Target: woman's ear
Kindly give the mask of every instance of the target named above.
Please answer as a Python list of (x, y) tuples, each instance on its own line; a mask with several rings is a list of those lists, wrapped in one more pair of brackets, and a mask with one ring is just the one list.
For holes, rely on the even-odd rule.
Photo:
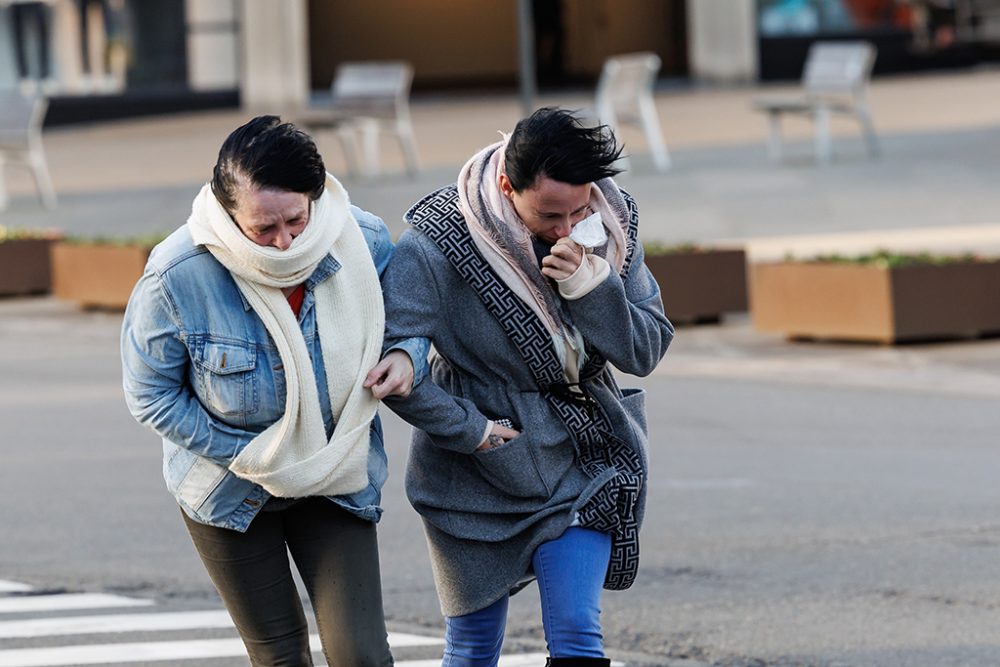
[(499, 187), (503, 195), (509, 199), (511, 199), (514, 189), (509, 179), (505, 173), (501, 173), (499, 179)]

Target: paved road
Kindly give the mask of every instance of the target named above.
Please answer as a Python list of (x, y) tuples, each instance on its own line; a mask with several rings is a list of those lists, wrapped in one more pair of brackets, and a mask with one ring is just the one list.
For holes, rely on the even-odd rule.
[[(635, 665), (996, 665), (996, 607), (1000, 587), (995, 574), (1000, 542), (997, 433), (1000, 429), (997, 385), (983, 382), (983, 372), (1000, 357), (1000, 341), (893, 349), (795, 345), (751, 333), (744, 318), (723, 325), (683, 330), (663, 364), (651, 377), (634, 381), (648, 390), (653, 464), (640, 582), (632, 592), (606, 594), (604, 625), (611, 653)], [(158, 443), (125, 413), (118, 385), (116, 314), (84, 313), (50, 299), (0, 301), (0, 482), (5, 499), (0, 521), (0, 578), (58, 590), (109, 593), (152, 599), (162, 611), (214, 610), (220, 607), (160, 478)], [(435, 636), (441, 625), (419, 522), (401, 493), (407, 427), (389, 413), (385, 416), (392, 469), (380, 532), (387, 613), (393, 630)], [(530, 589), (513, 600), (509, 632), (515, 652), (541, 649), (537, 597)], [(52, 639), (0, 640), (5, 648), (51, 645)]]

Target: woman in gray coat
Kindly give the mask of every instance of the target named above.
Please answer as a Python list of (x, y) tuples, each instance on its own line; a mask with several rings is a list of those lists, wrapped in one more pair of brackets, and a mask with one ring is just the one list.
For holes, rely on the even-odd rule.
[(406, 481), (408, 496), (425, 523), (441, 607), (447, 619), (444, 667), (495, 665), (501, 649), (509, 594), (537, 578), (551, 665), (606, 665), (599, 622), (601, 588), (626, 589), (635, 577), (647, 471), (644, 391), (619, 388), (609, 366), (642, 376), (655, 369), (674, 333), (664, 314), (658, 287), (643, 262), (635, 202), (611, 180), (620, 151), (607, 128), (585, 128), (567, 111), (543, 108), (518, 123), (512, 135), (476, 154), (462, 169), (457, 183), (427, 195), (405, 215), (413, 228), (402, 236), (384, 279), (388, 346), (408, 337), (429, 337), (437, 352), (430, 377), (416, 385), (409, 397), (385, 401), (415, 427)]

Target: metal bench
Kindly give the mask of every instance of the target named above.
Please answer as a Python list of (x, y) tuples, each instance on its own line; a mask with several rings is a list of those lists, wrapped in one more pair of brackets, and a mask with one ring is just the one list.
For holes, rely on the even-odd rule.
[(831, 116), (836, 113), (852, 116), (860, 123), (868, 150), (873, 157), (878, 155), (879, 147), (867, 99), (867, 89), (876, 55), (876, 48), (868, 42), (816, 42), (810, 48), (802, 78), (803, 93), (793, 96), (756, 98), (753, 104), (755, 109), (768, 114), (770, 126), (769, 153), (774, 160), (781, 160), (783, 153), (781, 118), (785, 113), (812, 117), (815, 128), (815, 149), (817, 161), (824, 164), (830, 161), (832, 153), (832, 141), (830, 127)]
[[(597, 88), (595, 106), (595, 111), (599, 120), (617, 133), (623, 124), (637, 125), (643, 132), (657, 169), (664, 171), (670, 167), (671, 161), (660, 127), (653, 96), (653, 89), (661, 64), (660, 57), (653, 53), (641, 52), (610, 57), (604, 63)], [(628, 168), (628, 158), (621, 158), (622, 167)]]
[(329, 107), (302, 115), (298, 120), (304, 126), (313, 130), (333, 130), (341, 141), (350, 174), (358, 174), (360, 164), (360, 174), (371, 176), (379, 174), (379, 132), (390, 133), (397, 138), (409, 173), (416, 174), (420, 170), (409, 108), (409, 97), (413, 74), (412, 68), (408, 63), (392, 61), (373, 61), (369, 62), (347, 62), (338, 66), (331, 87), (331, 101)]
[(18, 164), (29, 168), (34, 178), (40, 199), (46, 208), (54, 208), (57, 202), (55, 192), (47, 167), (43, 149), (41, 127), (49, 104), (45, 98), (36, 96), (25, 96), (17, 91), (0, 91), (0, 209), (6, 208), (9, 202), (3, 178), (4, 167), (8, 164)]

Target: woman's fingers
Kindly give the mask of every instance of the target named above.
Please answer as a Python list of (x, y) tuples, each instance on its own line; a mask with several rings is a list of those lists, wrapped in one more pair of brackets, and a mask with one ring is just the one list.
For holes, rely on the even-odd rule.
[(371, 389), (375, 398), (381, 400), (388, 396), (397, 395), (403, 397), (408, 396), (411, 390), (414, 374), (412, 362), (406, 352), (397, 350), (391, 352), (370, 371), (365, 380), (364, 386)]
[(491, 434), (499, 435), (505, 440), (509, 440), (519, 435), (519, 431), (510, 428), (495, 424), (491, 430)]
[(494, 423), (487, 438), (477, 447), (476, 451), (483, 451), (497, 447), (514, 438), (521, 434), (519, 431)]
[(557, 280), (561, 280), (573, 275), (580, 266), (583, 255), (582, 248), (567, 237), (560, 240), (551, 247), (550, 254), (542, 259), (542, 273), (548, 277)]

